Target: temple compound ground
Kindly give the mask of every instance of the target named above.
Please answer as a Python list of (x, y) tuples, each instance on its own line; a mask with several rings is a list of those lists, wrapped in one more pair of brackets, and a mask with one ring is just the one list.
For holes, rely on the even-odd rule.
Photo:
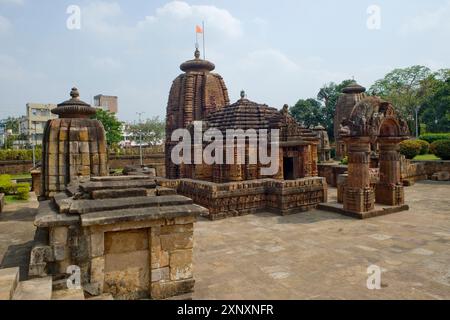
[[(194, 238), (195, 242), (194, 261), (196, 280), (194, 299), (390, 299), (450, 299), (450, 201), (449, 197), (450, 183), (425, 181), (404, 190), (411, 210), (365, 220), (357, 220), (333, 213), (315, 210), (285, 217), (267, 213), (263, 213), (217, 221), (200, 220), (196, 225)], [(367, 269), (372, 263), (382, 268), (382, 290), (368, 290), (366, 284), (368, 276)], [(336, 189), (330, 187), (329, 196), (330, 201), (336, 200)]]
[[(406, 196), (409, 200), (411, 210), (366, 220), (357, 220), (334, 213), (316, 210), (288, 216), (263, 213), (215, 221), (203, 219), (196, 223), (194, 238), (194, 268), (196, 283), (192, 299), (397, 299), (450, 299), (450, 216), (449, 182), (439, 182), (423, 181), (405, 189)], [(21, 273), (26, 275), (35, 229), (33, 222), (38, 202), (34, 199), (25, 205), (7, 205), (0, 217), (0, 268), (21, 266)], [(382, 268), (382, 290), (367, 290), (367, 266), (375, 264)], [(336, 200), (336, 188), (329, 188), (330, 201)]]

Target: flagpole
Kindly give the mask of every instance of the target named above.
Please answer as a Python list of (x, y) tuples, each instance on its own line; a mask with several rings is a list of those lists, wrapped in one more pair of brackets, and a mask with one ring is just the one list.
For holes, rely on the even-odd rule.
[(206, 51), (205, 47), (206, 49), (205, 42), (205, 25), (204, 21), (202, 21), (203, 33), (202, 32), (203, 36), (203, 52), (204, 60), (206, 60)]

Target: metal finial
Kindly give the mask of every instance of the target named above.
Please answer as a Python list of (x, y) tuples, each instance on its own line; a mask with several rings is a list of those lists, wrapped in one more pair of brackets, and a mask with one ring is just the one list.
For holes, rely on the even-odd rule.
[(74, 99), (78, 99), (80, 95), (78, 90), (75, 86), (74, 89), (73, 87), (70, 93), (70, 96)]

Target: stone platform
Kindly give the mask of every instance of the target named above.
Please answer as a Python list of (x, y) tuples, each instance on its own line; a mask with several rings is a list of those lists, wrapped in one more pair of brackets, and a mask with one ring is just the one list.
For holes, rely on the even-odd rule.
[(179, 194), (183, 195), (209, 210), (205, 217), (211, 220), (218, 220), (235, 216), (240, 216), (265, 211), (269, 211), (281, 215), (288, 215), (306, 211), (316, 208), (318, 204), (327, 201), (327, 185), (325, 178), (317, 177), (311, 177), (293, 180), (262, 179), (228, 183), (216, 183), (198, 180), (186, 179), (173, 180), (158, 178), (158, 185), (171, 188), (176, 188)]
[(34, 247), (31, 253), (29, 274), (35, 277), (43, 277), (50, 275), (57, 277), (66, 274), (68, 265), (80, 267), (82, 287), (91, 295), (111, 294), (115, 299), (132, 300), (145, 298), (163, 299), (192, 292), (194, 287), (193, 266), (193, 239), (194, 225), (198, 216), (207, 213), (206, 209), (194, 204), (191, 199), (175, 194), (166, 188), (157, 187), (155, 180), (145, 177), (115, 177), (95, 178), (87, 182), (69, 186), (65, 192), (57, 194), (52, 200), (41, 202), (35, 221), (40, 240)]
[(371, 211), (362, 213), (348, 211), (343, 208), (343, 204), (336, 202), (331, 202), (327, 203), (322, 203), (318, 205), (318, 210), (328, 211), (337, 213), (354, 218), (361, 219), (365, 219), (396, 213), (403, 211), (409, 211), (409, 205), (389, 206), (385, 205), (375, 204), (375, 209)]

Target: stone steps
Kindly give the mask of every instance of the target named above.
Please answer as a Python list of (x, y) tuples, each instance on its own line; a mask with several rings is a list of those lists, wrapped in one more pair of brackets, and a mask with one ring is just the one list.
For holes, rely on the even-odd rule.
[(80, 185), (80, 189), (86, 193), (90, 193), (93, 191), (108, 189), (118, 189), (137, 188), (141, 188), (152, 189), (156, 188), (156, 183), (155, 179), (139, 180), (134, 180), (128, 179), (124, 181), (112, 181), (94, 182), (90, 182)]
[(71, 204), (69, 213), (73, 214), (83, 214), (113, 210), (140, 208), (155, 207), (170, 206), (187, 205), (193, 203), (192, 199), (181, 196), (173, 195), (171, 196), (145, 197), (121, 198), (117, 199), (87, 200), (81, 200), (75, 201)]
[(19, 282), (19, 267), (14, 268), (2, 269), (0, 271), (0, 300), (11, 300), (13, 296)]
[(26, 281), (19, 283), (14, 293), (12, 300), (52, 300), (52, 277), (47, 277), (45, 278), (39, 278)]

